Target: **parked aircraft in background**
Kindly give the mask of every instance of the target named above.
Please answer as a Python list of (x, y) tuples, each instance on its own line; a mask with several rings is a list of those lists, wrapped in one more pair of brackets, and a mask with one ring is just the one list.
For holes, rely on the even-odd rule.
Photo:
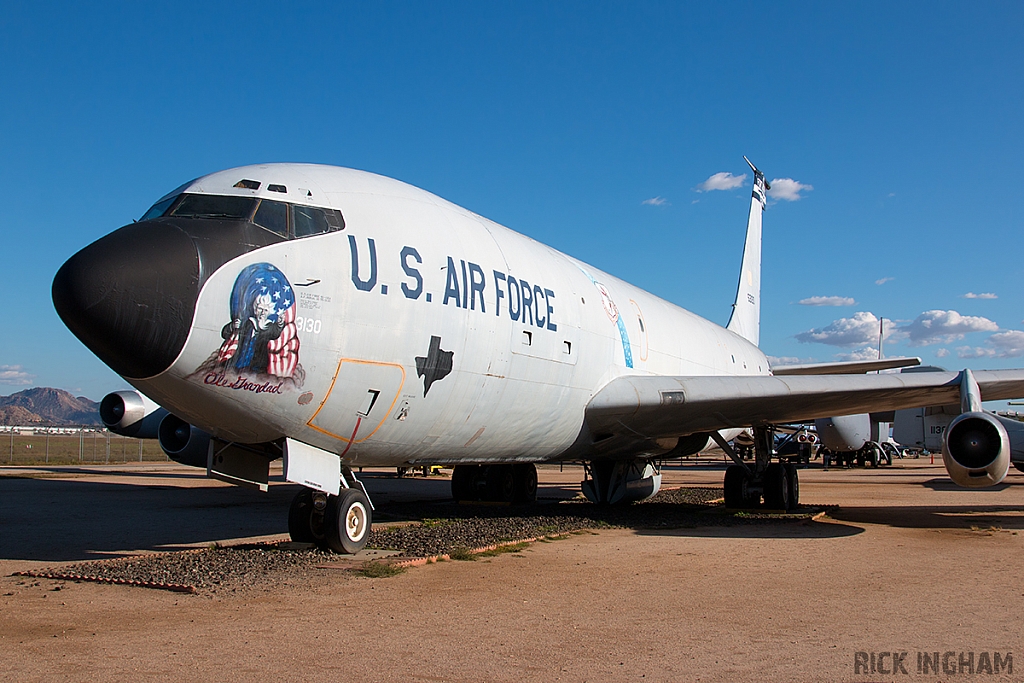
[[(725, 473), (726, 504), (786, 509), (798, 503), (797, 470), (772, 459), (772, 424), (832, 416), (959, 402), (962, 414), (948, 428), (944, 448), (951, 478), (965, 486), (993, 485), (1005, 476), (1012, 451), (1024, 449), (1024, 436), (981, 410), (980, 400), (1024, 397), (1024, 370), (874, 375), (827, 374), (837, 366), (820, 367), (816, 374), (775, 376), (759, 347), (762, 215), (768, 183), (754, 166), (754, 181), (739, 283), (729, 324), (724, 328), (418, 188), (370, 173), (319, 165), (269, 164), (220, 171), (188, 183), (164, 196), (137, 222), (115, 231), (74, 254), (54, 276), (54, 306), (71, 331), (139, 392), (118, 392), (102, 400), (102, 416), (111, 429), (158, 438), (168, 455), (226, 481), (266, 489), (270, 461), (283, 456), (285, 477), (305, 487), (292, 504), (288, 522), (292, 537), (348, 553), (364, 546), (373, 508), (352, 467), (453, 464), (452, 492), (455, 499), (532, 500), (536, 494), (536, 463), (568, 460), (585, 462), (584, 492), (595, 503), (617, 503), (650, 497), (661, 486), (656, 461), (697, 452), (711, 437), (736, 460)], [(753, 427), (755, 458), (747, 465), (728, 446), (730, 436)]]

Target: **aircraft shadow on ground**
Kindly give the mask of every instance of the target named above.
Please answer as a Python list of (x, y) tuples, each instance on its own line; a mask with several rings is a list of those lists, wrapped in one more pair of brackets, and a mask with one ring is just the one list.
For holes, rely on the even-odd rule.
[(642, 536), (669, 536), (701, 538), (762, 539), (830, 539), (850, 537), (863, 533), (865, 528), (846, 524), (827, 523), (807, 519), (799, 521), (775, 520), (762, 520), (757, 523), (740, 524), (736, 523), (689, 527), (672, 529), (638, 528), (636, 534)]
[[(73, 479), (2, 477), (0, 481), (0, 559), (64, 562), (107, 558), (140, 550), (171, 550), (229, 539), (287, 534), (287, 511), (298, 486), (273, 483), (268, 493), (228, 486), (175, 486), (171, 477), (167, 485)], [(367, 486), (377, 507), (376, 519), (383, 521), (418, 521), (435, 518), (468, 519), (509, 518), (523, 522), (523, 528), (546, 529), (545, 533), (606, 526), (634, 529), (640, 534), (767, 538), (843, 537), (863, 531), (848, 524), (823, 524), (806, 519), (764, 518), (725, 513), (719, 506), (653, 502), (623, 506), (602, 506), (580, 501), (565, 501), (579, 493), (573, 486), (542, 486), (540, 503), (523, 506), (460, 505), (451, 500), (448, 479), (389, 479), (366, 477)]]
[(195, 480), (206, 479), (205, 470), (193, 468), (194, 471), (185, 470), (179, 471), (172, 469), (154, 471), (108, 470), (102, 470), (85, 467), (52, 467), (41, 466), (37, 467), (26, 467), (24, 471), (5, 472), (4, 478), (27, 479), (53, 479), (65, 476), (83, 476), (113, 478), (149, 478)]
[(204, 487), (152, 486), (127, 483), (102, 483), (91, 480), (58, 480), (42, 478), (2, 477), (0, 486), (0, 560), (72, 561), (107, 558), (129, 550), (168, 550), (222, 539), (287, 533), (287, 510), (297, 486), (273, 486), (268, 493), (228, 486)]
[[(937, 491), (963, 491), (966, 490), (947, 478), (935, 478), (922, 483), (922, 486)], [(1022, 485), (1022, 482), (1016, 481), (1008, 481), (1004, 480), (1000, 484), (982, 489), (984, 491), (1001, 491), (1012, 488), (1016, 488)]]
[(1024, 530), (1024, 513), (1019, 506), (1005, 505), (935, 505), (931, 506), (844, 506), (828, 513), (830, 517), (838, 521), (856, 524), (872, 524), (903, 528), (983, 530), (992, 527), (1009, 530)]

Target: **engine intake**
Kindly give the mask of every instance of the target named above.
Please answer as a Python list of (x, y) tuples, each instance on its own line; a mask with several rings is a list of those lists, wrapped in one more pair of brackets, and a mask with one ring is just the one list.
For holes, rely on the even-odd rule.
[(101, 421), (111, 431), (119, 435), (144, 439), (157, 438), (160, 423), (169, 412), (136, 391), (120, 391), (106, 395), (101, 401), (99, 410)]
[(161, 448), (169, 458), (183, 464), (195, 467), (207, 468), (211, 438), (209, 434), (172, 414), (168, 413), (159, 424), (158, 437)]
[(968, 412), (960, 415), (951, 422), (947, 430), (943, 445), (943, 460), (950, 478), (958, 485), (969, 488), (979, 488), (999, 484), (1007, 474), (1011, 459), (1011, 452), (1024, 447), (1024, 425), (989, 413), (981, 412)]

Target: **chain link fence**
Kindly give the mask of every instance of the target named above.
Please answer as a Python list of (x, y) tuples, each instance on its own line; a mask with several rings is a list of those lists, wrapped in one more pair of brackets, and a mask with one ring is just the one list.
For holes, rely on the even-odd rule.
[(87, 463), (168, 462), (169, 459), (160, 447), (156, 439), (137, 439), (114, 434), (105, 429), (92, 426), (19, 429), (15, 427), (0, 427), (0, 464), (13, 465), (53, 465)]

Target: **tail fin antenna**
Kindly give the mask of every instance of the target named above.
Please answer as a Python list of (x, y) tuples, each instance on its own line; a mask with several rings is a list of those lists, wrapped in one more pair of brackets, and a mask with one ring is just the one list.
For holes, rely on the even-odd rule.
[(758, 169), (744, 156), (745, 160), (753, 171), (754, 179), (743, 254), (738, 286), (731, 316), (726, 328), (757, 345), (759, 342), (761, 263), (762, 216), (766, 203), (766, 193), (770, 186), (766, 181), (762, 172)]

